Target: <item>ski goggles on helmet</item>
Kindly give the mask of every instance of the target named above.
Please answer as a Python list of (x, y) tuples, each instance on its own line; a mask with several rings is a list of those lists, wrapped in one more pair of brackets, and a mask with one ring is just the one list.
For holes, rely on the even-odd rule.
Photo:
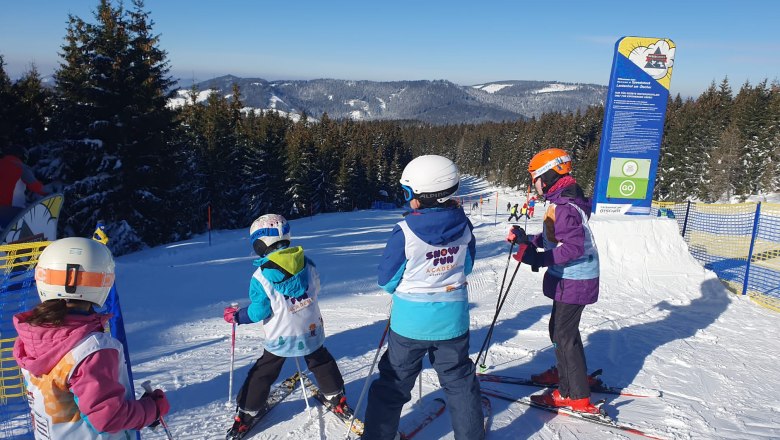
[(410, 187), (406, 185), (401, 185), (402, 190), (403, 188), (405, 202), (406, 201), (407, 202), (411, 201), (414, 197), (414, 193), (411, 187)]
[[(276, 236), (280, 236), (279, 228), (274, 228), (268, 227), (270, 228), (261, 228), (252, 233), (251, 238), (250, 236), (250, 241), (255, 241), (261, 237)], [(290, 225), (285, 223), (282, 227), (282, 235), (286, 234), (290, 232)]]
[(531, 172), (532, 181), (534, 181), (541, 176), (541, 175), (559, 165), (566, 163), (571, 162), (570, 156), (566, 155), (564, 156), (558, 157), (551, 160), (537, 169)]

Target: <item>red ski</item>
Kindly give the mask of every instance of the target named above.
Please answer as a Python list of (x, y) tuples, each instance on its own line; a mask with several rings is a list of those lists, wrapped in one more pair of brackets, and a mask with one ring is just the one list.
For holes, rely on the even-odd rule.
[(409, 440), (416, 436), (420, 431), (431, 423), (435, 419), (443, 413), (446, 406), (445, 402), (442, 398), (437, 398), (432, 400), (425, 402), (423, 408), (419, 411), (415, 410), (410, 419), (402, 420), (402, 425), (399, 430), (401, 440)]
[(603, 408), (604, 400), (600, 401), (595, 404), (600, 410), (600, 414), (592, 414), (575, 411), (569, 408), (549, 406), (533, 401), (529, 398), (512, 396), (501, 391), (482, 387), (482, 394), (521, 404), (531, 407), (562, 415), (570, 416), (582, 420), (631, 433), (643, 437), (660, 440), (660, 438), (650, 434), (638, 428), (628, 424), (622, 423), (609, 416)]
[[(591, 386), (591, 392), (598, 393), (618, 395), (630, 397), (659, 397), (663, 394), (659, 390), (635, 386), (621, 387), (616, 387), (608, 386), (598, 377), (603, 373), (600, 368), (589, 375)], [(536, 382), (528, 378), (524, 378), (491, 374), (484, 374), (476, 373), (481, 382), (490, 382), (511, 384), (547, 388), (555, 388), (558, 384), (550, 385)]]

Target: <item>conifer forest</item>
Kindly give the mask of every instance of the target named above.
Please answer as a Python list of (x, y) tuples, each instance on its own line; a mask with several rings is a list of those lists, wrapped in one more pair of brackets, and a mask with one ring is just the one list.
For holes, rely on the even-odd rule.
[[(474, 124), (436, 125), (414, 121), (362, 121), (330, 119), (327, 114), (305, 115), (295, 120), (271, 111), (246, 111), (238, 86), (227, 96), (212, 94), (204, 101), (195, 100), (200, 90), (192, 89), (188, 104), (174, 108), (169, 105), (177, 84), (170, 74), (170, 64), (142, 0), (119, 6), (101, 0), (91, 17), (69, 16), (53, 85), (45, 85), (34, 65), (20, 78), (13, 80), (6, 74), (0, 47), (0, 156), (12, 147), (23, 147), (23, 159), (51, 189), (65, 193), (66, 201), (59, 224), (63, 235), (89, 236), (98, 220), (106, 222), (113, 252), (120, 254), (181, 239), (206, 231), (209, 208), (213, 229), (245, 228), (261, 213), (280, 213), (290, 218), (367, 208), (376, 200), (402, 204), (403, 198), (398, 181), (405, 164), (420, 154), (440, 154), (454, 159), (463, 173), (483, 177), (496, 184), (524, 189), (530, 182), (526, 167), (531, 156), (543, 148), (560, 147), (573, 154), (576, 178), (589, 195), (593, 189), (604, 107), (593, 106), (584, 111), (542, 114), (539, 118)], [(654, 199), (679, 201), (690, 199), (710, 202), (780, 191), (780, 83), (765, 81), (732, 86), (725, 77), (694, 98), (675, 97), (669, 100)]]

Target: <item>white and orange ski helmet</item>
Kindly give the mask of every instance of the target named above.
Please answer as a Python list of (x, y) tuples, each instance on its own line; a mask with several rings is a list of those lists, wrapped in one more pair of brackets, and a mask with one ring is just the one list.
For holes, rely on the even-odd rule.
[(78, 300), (87, 301), (102, 307), (114, 282), (115, 272), (115, 264), (110, 250), (101, 243), (87, 238), (77, 237), (71, 237), (57, 240), (48, 245), (40, 255), (35, 271), (35, 279), (39, 297), (42, 302), (55, 299)]

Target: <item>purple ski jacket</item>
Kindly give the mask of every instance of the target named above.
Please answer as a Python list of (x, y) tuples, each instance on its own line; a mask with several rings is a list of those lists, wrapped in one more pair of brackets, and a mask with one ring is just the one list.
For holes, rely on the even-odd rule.
[[(581, 214), (571, 203), (579, 207), (589, 219), (591, 212), (590, 200), (585, 197), (581, 189), (577, 184), (573, 183), (551, 192), (545, 195), (546, 199), (551, 202), (545, 214), (543, 232), (530, 238), (531, 242), (539, 248), (543, 249), (543, 239), (542, 234), (547, 234), (547, 238), (562, 244), (557, 247), (538, 255), (538, 260), (542, 262), (541, 266), (549, 266), (555, 264), (563, 264), (581, 257), (585, 250), (585, 232)], [(560, 302), (568, 304), (586, 305), (594, 303), (598, 300), (599, 290), (599, 278), (581, 280), (563, 279), (551, 274), (548, 270), (543, 277), (543, 292), (545, 296)]]

